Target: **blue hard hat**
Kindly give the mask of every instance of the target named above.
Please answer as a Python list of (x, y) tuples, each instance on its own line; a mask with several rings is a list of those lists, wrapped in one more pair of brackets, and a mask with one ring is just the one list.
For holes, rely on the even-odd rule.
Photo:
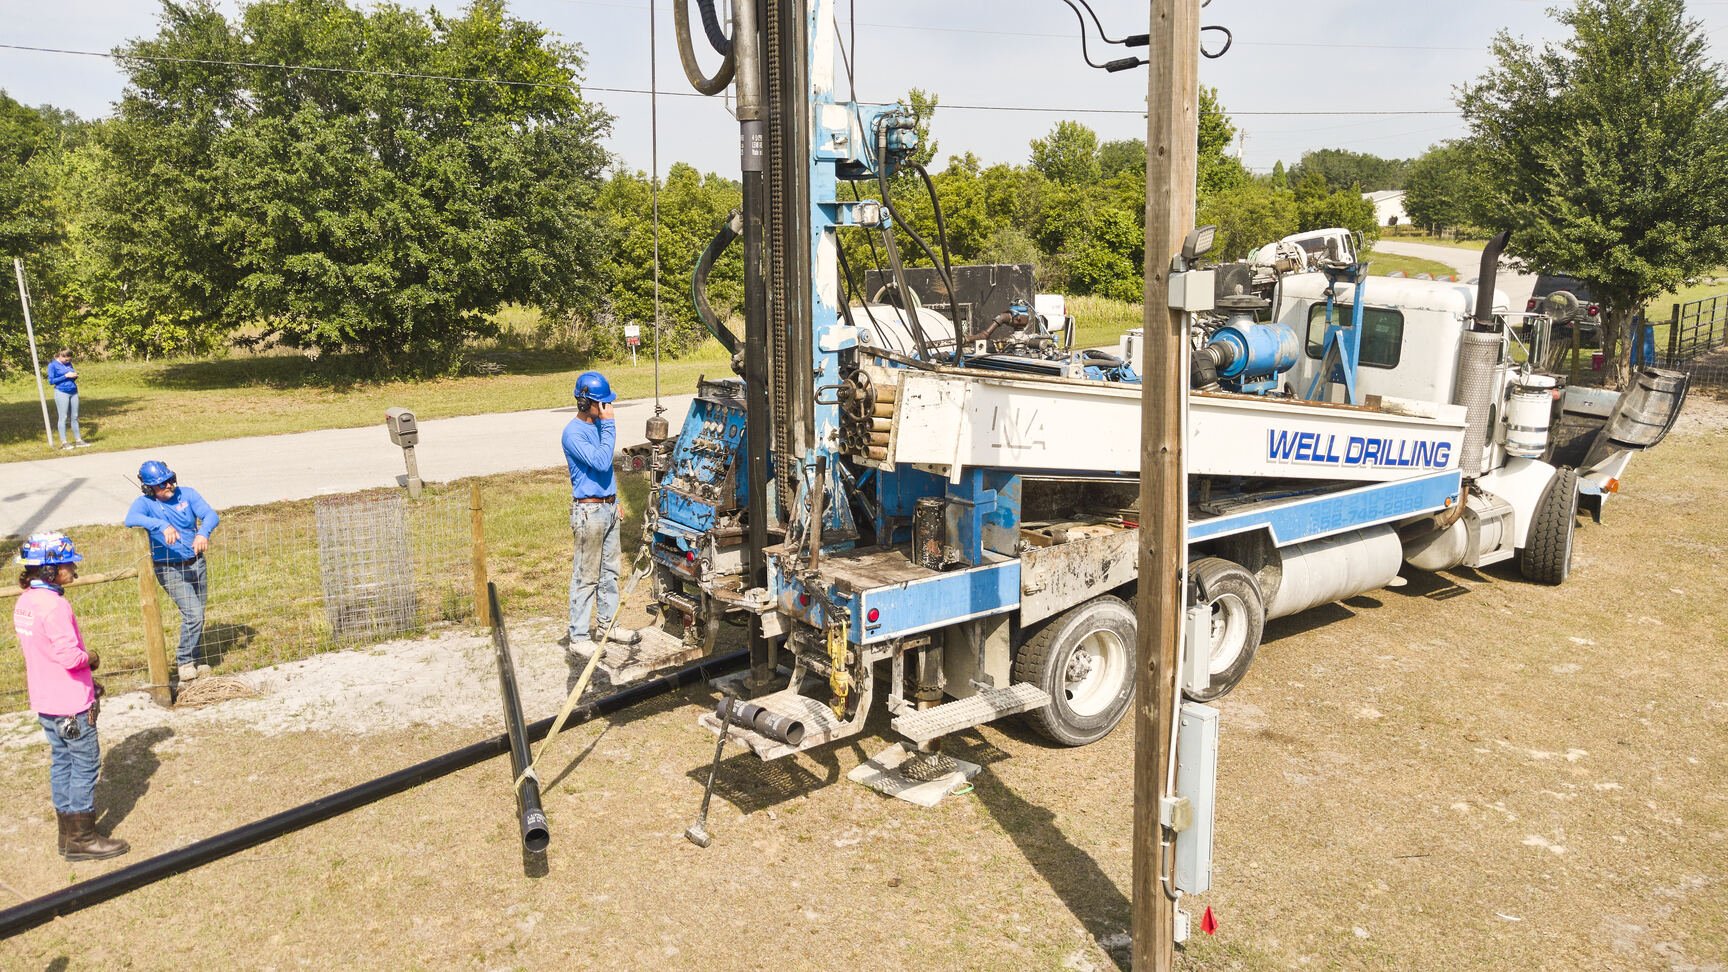
[(586, 371), (577, 378), (573, 394), (578, 399), (587, 399), (601, 403), (611, 403), (617, 398), (604, 375), (596, 371)]
[(177, 475), (162, 462), (157, 460), (149, 460), (142, 464), (138, 473), (138, 478), (141, 484), (148, 487), (156, 487), (175, 479)]
[(62, 533), (56, 532), (31, 534), (22, 546), (17, 559), (19, 563), (28, 566), (40, 566), (76, 563), (84, 559), (76, 550), (72, 540)]

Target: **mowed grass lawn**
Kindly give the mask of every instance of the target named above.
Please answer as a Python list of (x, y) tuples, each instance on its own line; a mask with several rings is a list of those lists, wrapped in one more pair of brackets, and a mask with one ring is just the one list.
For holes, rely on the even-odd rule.
[(1370, 262), (1369, 271), (1371, 275), (1386, 276), (1398, 271), (1411, 278), (1424, 272), (1437, 280), (1448, 277), (1456, 273), (1451, 267), (1436, 261), (1421, 258), (1376, 252), (1370, 247), (1364, 257)]
[[(358, 380), (331, 377), (333, 370), (292, 354), (235, 354), (221, 358), (78, 362), (81, 423), (93, 450), (117, 450), (381, 423), (388, 406), (410, 407), (421, 420), (482, 413), (556, 407), (568, 405), (576, 375), (590, 367), (606, 370), (621, 398), (651, 397), (655, 375), (650, 354), (637, 361), (601, 361), (569, 352), (494, 350), (475, 355), (482, 368), (492, 373), (457, 378)], [(0, 461), (39, 459), (49, 456), (35, 382), (27, 372), (0, 383)], [(692, 392), (699, 375), (730, 374), (726, 352), (711, 340), (689, 356), (662, 359), (661, 384), (665, 395)]]

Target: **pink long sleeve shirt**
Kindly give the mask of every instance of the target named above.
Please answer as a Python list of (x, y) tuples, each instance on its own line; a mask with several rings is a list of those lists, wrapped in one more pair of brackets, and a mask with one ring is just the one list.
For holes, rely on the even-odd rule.
[(31, 587), (20, 594), (14, 612), (15, 629), (26, 662), (26, 681), (31, 708), (39, 714), (57, 716), (76, 715), (89, 709), (95, 698), (94, 682), (80, 629), (69, 601), (61, 594), (49, 588)]

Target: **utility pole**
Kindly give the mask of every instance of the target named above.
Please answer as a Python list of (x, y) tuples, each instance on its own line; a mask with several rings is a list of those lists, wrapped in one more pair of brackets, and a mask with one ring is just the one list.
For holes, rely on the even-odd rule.
[(1199, 17), (1200, 0), (1152, 0), (1149, 36), (1148, 152), (1144, 306), (1144, 360), (1139, 508), (1140, 527), (1137, 666), (1134, 710), (1135, 746), (1132, 923), (1133, 968), (1139, 972), (1164, 972), (1174, 967), (1174, 902), (1163, 879), (1170, 865), (1159, 813), (1172, 753), (1180, 620), (1185, 605), (1179, 577), (1186, 551), (1183, 534), (1183, 404), (1188, 382), (1182, 367), (1187, 337), (1182, 313), (1168, 309), (1170, 263), (1194, 221), (1197, 173)]

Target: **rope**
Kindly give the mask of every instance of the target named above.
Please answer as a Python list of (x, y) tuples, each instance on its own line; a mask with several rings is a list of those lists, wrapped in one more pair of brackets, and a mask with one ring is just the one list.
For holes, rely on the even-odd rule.
[(658, 487), (654, 486), (649, 492), (644, 513), (640, 547), (632, 565), (630, 578), (620, 597), (618, 606), (610, 620), (594, 641), (595, 647), (578, 680), (555, 719), (551, 729), (530, 763), (517, 778), (514, 785), (519, 789), (528, 778), (539, 779), (536, 769), (576, 708), (592, 677), (612, 632), (641, 581), (652, 573), (653, 565), (651, 554), (652, 539), (657, 527), (657, 505)]

